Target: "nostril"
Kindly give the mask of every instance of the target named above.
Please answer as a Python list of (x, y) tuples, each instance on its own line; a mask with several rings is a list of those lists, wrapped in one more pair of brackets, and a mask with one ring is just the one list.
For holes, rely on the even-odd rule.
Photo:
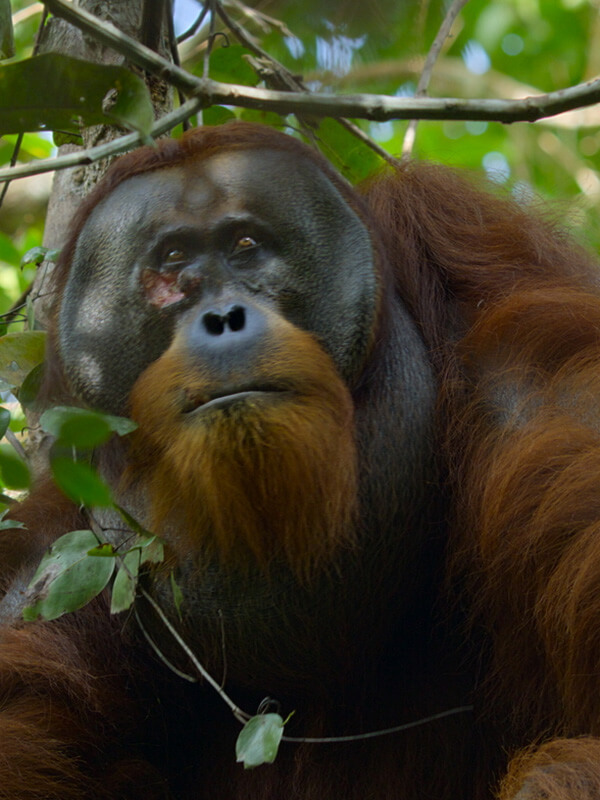
[(202, 323), (207, 333), (212, 336), (219, 336), (224, 333), (227, 316), (223, 316), (214, 312), (206, 312), (202, 318)]
[(267, 340), (269, 329), (267, 311), (250, 302), (246, 303), (235, 297), (220, 302), (213, 300), (198, 311), (187, 328), (186, 343), (191, 353), (195, 353), (209, 365), (211, 358), (215, 358), (215, 369), (223, 370), (234, 367), (248, 369), (244, 359), (248, 359), (253, 348), (261, 348)]
[(231, 332), (238, 332), (244, 329), (246, 320), (246, 316), (245, 309), (241, 306), (234, 306), (227, 315), (227, 319)]
[(246, 326), (246, 309), (242, 306), (237, 305), (224, 312), (218, 312), (214, 310), (207, 311), (201, 318), (204, 329), (211, 336), (220, 336), (228, 332), (236, 333), (244, 330)]

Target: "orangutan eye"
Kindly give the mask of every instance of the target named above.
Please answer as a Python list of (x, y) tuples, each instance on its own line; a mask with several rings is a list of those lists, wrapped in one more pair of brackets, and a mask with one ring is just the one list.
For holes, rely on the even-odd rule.
[(257, 246), (257, 241), (250, 236), (245, 235), (238, 238), (235, 244), (234, 252), (239, 252), (250, 249)]
[(162, 262), (166, 265), (174, 265), (179, 264), (185, 261), (187, 256), (186, 252), (181, 249), (177, 248), (172, 248), (167, 251)]

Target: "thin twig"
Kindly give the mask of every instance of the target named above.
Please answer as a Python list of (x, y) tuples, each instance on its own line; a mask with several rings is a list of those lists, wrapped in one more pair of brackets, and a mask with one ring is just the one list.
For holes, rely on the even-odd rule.
[(335, 743), (355, 741), (366, 739), (374, 738), (399, 732), (424, 725), (436, 720), (459, 714), (473, 711), (473, 705), (465, 705), (448, 710), (411, 722), (385, 729), (377, 730), (355, 735), (326, 737), (293, 737), (283, 736), (282, 740), (287, 742), (304, 743)]
[[(178, 40), (175, 33), (173, 11), (174, 0), (170, 0), (170, 10), (167, 16), (169, 46), (169, 50), (173, 63), (178, 66), (181, 66), (179, 55)], [(177, 90), (179, 105), (183, 105), (185, 101), (184, 97), (180, 90)], [(190, 127), (187, 119), (182, 121), (183, 129), (186, 130)]]
[[(426, 95), (434, 66), (445, 42), (450, 34), (453, 24), (463, 7), (467, 4), (468, 0), (453, 0), (428, 53), (425, 63), (416, 88), (415, 97), (422, 97)], [(414, 144), (418, 119), (411, 119), (405, 133), (402, 150), (403, 158), (411, 154)]]
[(201, 26), (208, 11), (209, 5), (208, 0), (205, 1), (199, 14), (190, 27), (183, 33), (177, 37), (177, 43), (181, 43), (194, 35)]
[(257, 9), (253, 8), (238, 0), (225, 0), (224, 4), (232, 6), (242, 14), (255, 23), (263, 32), (267, 32), (269, 28), (273, 28), (279, 31), (284, 36), (293, 38), (294, 34), (283, 21), (273, 17)]
[(217, 693), (228, 706), (236, 718), (243, 724), (251, 717), (247, 713), (240, 709), (203, 666), (172, 624), (158, 604), (144, 588), (138, 585), (138, 589), (143, 597), (152, 607), (167, 629), (201, 675)]
[(206, 47), (203, 56), (203, 78), (206, 79), (209, 77), (209, 66), (210, 56), (213, 48), (215, 36), (215, 29), (216, 17), (215, 0), (206, 0), (206, 6), (209, 10), (210, 17), (209, 22), (209, 34)]
[[(325, 737), (293, 737), (283, 736), (282, 740), (291, 743), (312, 743), (316, 744), (333, 743), (340, 743), (368, 739), (392, 734), (424, 725), (436, 720), (459, 714), (473, 711), (473, 705), (465, 705), (434, 714), (415, 721), (384, 729), (353, 735)], [(240, 709), (204, 667), (171, 623), (159, 605), (145, 589), (138, 584), (138, 590), (144, 598), (152, 607), (168, 630), (202, 676), (220, 696), (232, 711), (236, 719), (244, 725), (250, 718), (250, 715)], [(188, 675), (182, 673), (170, 663), (155, 644), (147, 635), (142, 625), (142, 630), (147, 639), (152, 646), (169, 668), (187, 680), (194, 680)], [(136, 618), (140, 621), (136, 611)]]
[[(17, 136), (12, 152), (10, 162), (10, 168), (14, 168), (17, 162), (22, 143), (23, 141), (24, 135), (21, 131)], [(4, 201), (7, 192), (9, 187), (9, 182), (7, 181), (0, 192), (0, 208)]]
[(231, 31), (241, 43), (257, 55), (266, 60), (287, 78), (291, 81), (291, 85), (296, 85), (299, 89), (306, 90), (301, 83), (285, 66), (266, 51), (260, 47), (255, 38), (242, 26), (234, 20), (229, 15), (225, 10), (221, 2), (216, 2), (216, 11), (224, 23)]
[(167, 667), (170, 670), (179, 677), (191, 683), (196, 683), (198, 679), (194, 676), (187, 674), (175, 666), (164, 654), (150, 636), (142, 622), (141, 617), (135, 605), (134, 606), (134, 612), (137, 623), (144, 637), (157, 656)]
[(20, 457), (25, 461), (27, 461), (27, 455), (21, 443), (10, 429), (7, 429), (4, 434), (9, 443)]

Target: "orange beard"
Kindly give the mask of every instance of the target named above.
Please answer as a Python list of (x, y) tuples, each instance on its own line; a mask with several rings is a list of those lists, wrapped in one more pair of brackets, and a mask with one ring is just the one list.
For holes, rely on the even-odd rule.
[(357, 490), (352, 398), (329, 357), (312, 337), (269, 311), (269, 334), (259, 357), (232, 376), (241, 384), (251, 376), (253, 385), (285, 386), (285, 391), (257, 395), (223, 408), (199, 408), (187, 413), (183, 410), (184, 398), (207, 398), (219, 390), (219, 382), (198, 356), (195, 364), (184, 348), (184, 337), (180, 333), (168, 351), (141, 375), (132, 391), (132, 417), (140, 425), (133, 437), (131, 456), (133, 474), (140, 475), (150, 498), (150, 529), (164, 536), (179, 558), (195, 556), (199, 562), (216, 555), (221, 562), (247, 569), (253, 562), (265, 571), (272, 562), (286, 562), (300, 579), (308, 580), (316, 568), (330, 563), (335, 550), (353, 543)]

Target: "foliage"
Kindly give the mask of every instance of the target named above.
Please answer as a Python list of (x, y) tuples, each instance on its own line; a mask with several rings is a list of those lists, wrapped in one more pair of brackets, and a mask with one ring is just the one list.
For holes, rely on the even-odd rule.
[(275, 760), (279, 746), (283, 736), (284, 728), (284, 721), (278, 713), (267, 713), (257, 715), (248, 720), (238, 737), (236, 744), (236, 757), (238, 762), (243, 762), (245, 769), (252, 768), (267, 763), (271, 763)]
[[(47, 53), (0, 67), (0, 134), (46, 129), (74, 134), (78, 134), (82, 125), (114, 123), (136, 129), (147, 136), (153, 119), (152, 108), (147, 88), (142, 80), (125, 67), (99, 65), (55, 53)], [(40, 94), (38, 82), (44, 76), (44, 94)], [(104, 100), (110, 91), (116, 96), (108, 103)]]
[(104, 541), (92, 530), (76, 530), (61, 536), (44, 556), (28, 588), (24, 616), (26, 620), (41, 618), (50, 620), (83, 606), (104, 589), (114, 574), (111, 611), (117, 613), (130, 607), (134, 599), (139, 569), (142, 564), (160, 562), (163, 557), (162, 544), (158, 538), (144, 529), (113, 501), (110, 489), (89, 463), (91, 451), (108, 440), (113, 434), (126, 435), (135, 429), (136, 425), (128, 419), (77, 408), (55, 407), (43, 413), (40, 421), (41, 427), (55, 437), (50, 460), (53, 478), (61, 490), (77, 504), (90, 509), (97, 507), (112, 507), (121, 514), (133, 533), (128, 543), (119, 549)]

